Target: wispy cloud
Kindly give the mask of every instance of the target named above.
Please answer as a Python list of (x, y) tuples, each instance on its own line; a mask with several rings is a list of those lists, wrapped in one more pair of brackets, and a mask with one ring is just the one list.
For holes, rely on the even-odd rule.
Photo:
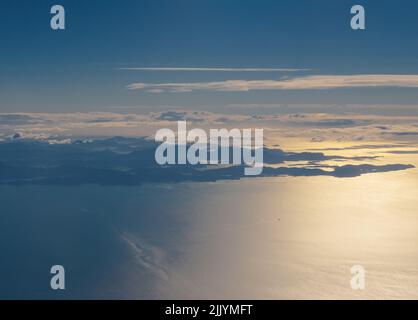
[(401, 87), (418, 88), (418, 75), (317, 75), (313, 76), (309, 76), (290, 78), (275, 80), (231, 80), (208, 82), (163, 83), (132, 83), (126, 87), (131, 90), (144, 90), (155, 93), (162, 92), (180, 92), (205, 91), (220, 91), (231, 92), (236, 91), (240, 92), (254, 90), (283, 90), (312, 89), (329, 89), (342, 88), (365, 87)]
[(123, 68), (115, 68), (118, 70), (138, 71), (155, 72), (293, 72), (304, 71), (308, 71), (311, 69), (287, 68), (236, 68), (214, 67), (127, 67)]

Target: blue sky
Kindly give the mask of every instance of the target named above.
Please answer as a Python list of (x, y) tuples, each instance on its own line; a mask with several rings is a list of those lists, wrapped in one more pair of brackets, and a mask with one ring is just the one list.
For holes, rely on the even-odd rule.
[[(416, 1), (283, 1), (190, 1), (82, 1), (78, 0), (44, 1), (2, 1), (0, 5), (0, 112), (37, 111), (57, 112), (106, 110), (116, 106), (147, 106), (172, 105), (184, 107), (207, 108), (235, 103), (263, 104), (276, 103), (300, 104), (309, 103), (338, 104), (414, 104), (418, 99), (418, 88), (340, 88), (305, 90), (252, 90), (245, 92), (200, 91), (177, 93), (166, 92), (152, 93), (142, 90), (130, 90), (126, 87), (133, 83), (186, 83), (234, 80), (275, 80), (284, 77), (295, 77), (319, 75), (394, 74), (418, 74), (418, 21), (415, 16), (418, 9)], [(298, 68), (311, 70), (292, 72), (185, 72), (155, 72), (117, 69), (131, 67), (275, 68)], [(52, 31), (49, 26), (50, 6), (58, 3), (66, 7), (66, 31)], [(363, 4), (366, 10), (366, 31), (353, 31), (350, 27), (350, 7), (355, 4)]]

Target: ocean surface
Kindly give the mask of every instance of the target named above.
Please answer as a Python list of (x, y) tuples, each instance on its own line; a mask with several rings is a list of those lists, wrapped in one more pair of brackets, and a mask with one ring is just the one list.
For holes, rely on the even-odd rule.
[[(418, 196), (418, 169), (404, 171), (370, 174), (354, 178), (314, 177), (281, 177), (209, 183), (152, 184), (122, 187), (90, 185), (74, 186), (0, 186), (0, 299), (38, 299), (42, 298), (95, 299), (109, 298), (128, 299), (186, 298), (285, 299), (303, 299), (418, 298), (418, 213), (416, 207)], [(50, 290), (50, 267), (57, 264), (65, 266), (66, 290)], [(350, 285), (352, 265), (362, 265), (366, 271), (366, 289), (354, 291)]]

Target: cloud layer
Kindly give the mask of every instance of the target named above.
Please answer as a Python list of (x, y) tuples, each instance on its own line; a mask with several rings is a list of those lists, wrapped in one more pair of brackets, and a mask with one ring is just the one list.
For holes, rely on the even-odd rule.
[[(36, 141), (13, 141), (0, 143), (0, 153), (2, 157), (0, 163), (0, 185), (83, 185), (87, 184), (132, 186), (147, 183), (205, 182), (212, 182), (222, 180), (238, 180), (245, 177), (243, 169), (244, 165), (230, 166), (213, 165), (209, 166), (204, 164), (192, 165), (158, 165), (155, 161), (155, 153), (158, 143), (142, 138), (133, 138), (113, 137), (115, 138), (86, 141), (77, 140), (71, 143), (57, 145)], [(414, 168), (411, 164), (374, 164), (375, 157), (344, 157), (332, 155), (326, 155), (320, 152), (287, 152), (280, 149), (274, 149), (264, 148), (264, 162), (271, 166), (265, 166), (261, 175), (254, 177), (299, 176), (326, 176), (339, 178), (356, 177), (364, 174), (404, 170)], [(338, 161), (344, 165), (333, 165), (328, 161)], [(358, 161), (367, 161), (372, 163), (358, 163)], [(228, 154), (233, 154), (231, 149)]]
[(174, 109), (166, 111), (159, 111), (136, 114), (105, 113), (101, 112), (89, 113), (30, 113), (0, 114), (0, 141), (18, 138), (45, 140), (51, 143), (65, 142), (79, 138), (86, 139), (94, 137), (129, 136), (145, 136), (154, 137), (156, 131), (161, 128), (177, 129), (177, 121), (185, 119), (188, 123), (188, 128), (198, 127), (207, 130), (214, 128), (264, 128), (266, 144), (271, 145), (279, 143), (283, 145), (287, 140), (291, 141), (292, 149), (295, 145), (294, 140), (316, 142), (334, 141), (332, 142), (355, 141), (373, 142), (380, 141), (386, 144), (391, 141), (417, 142), (417, 128), (418, 116), (389, 116), (367, 115), (349, 113), (345, 114), (313, 113), (298, 113), (284, 114), (280, 113), (260, 114), (233, 114), (212, 112), (197, 110)]
[(285, 68), (225, 68), (223, 67), (219, 68), (213, 67), (215, 68), (201, 67), (129, 67), (125, 68), (117, 68), (117, 70), (139, 71), (156, 72), (291, 72), (304, 71), (308, 71), (309, 69)]
[(155, 93), (162, 92), (181, 92), (208, 91), (243, 92), (253, 90), (289, 90), (312, 89), (329, 89), (344, 88), (367, 87), (395, 87), (418, 88), (418, 75), (317, 75), (313, 76), (307, 76), (274, 80), (230, 80), (207, 82), (159, 83), (145, 83), (139, 82), (128, 85), (127, 88), (131, 90), (144, 90)]

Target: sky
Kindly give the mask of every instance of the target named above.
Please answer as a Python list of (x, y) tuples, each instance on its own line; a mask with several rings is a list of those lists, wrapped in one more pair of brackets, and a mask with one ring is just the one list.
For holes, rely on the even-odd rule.
[[(210, 110), (233, 104), (354, 104), (415, 104), (418, 98), (418, 41), (416, 12), (418, 8), (416, 1), (314, 1), (203, 1), (95, 1), (63, 0), (59, 2), (66, 10), (66, 30), (53, 31), (50, 27), (50, 9), (57, 1), (2, 1), (0, 5), (0, 112), (60, 112), (119, 111), (140, 112), (143, 107), (170, 106)], [(355, 4), (362, 4), (366, 12), (366, 30), (351, 30), (350, 25), (350, 7)], [(340, 84), (336, 87), (324, 87), (324, 82)], [(282, 84), (289, 79), (295, 87)]]

